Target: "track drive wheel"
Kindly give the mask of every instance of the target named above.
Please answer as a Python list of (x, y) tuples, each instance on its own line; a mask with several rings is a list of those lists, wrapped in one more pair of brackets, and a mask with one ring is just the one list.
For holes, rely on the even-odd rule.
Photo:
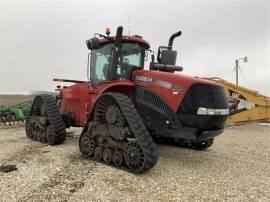
[(87, 133), (83, 133), (80, 137), (79, 142), (79, 148), (82, 154), (85, 158), (87, 158), (91, 157), (94, 153), (95, 145), (95, 141), (93, 137), (92, 138), (90, 134), (86, 132)]

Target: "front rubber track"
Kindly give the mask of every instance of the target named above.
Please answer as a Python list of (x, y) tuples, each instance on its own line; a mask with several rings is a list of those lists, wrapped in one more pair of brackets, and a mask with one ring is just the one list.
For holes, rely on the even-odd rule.
[(51, 145), (61, 144), (65, 141), (66, 137), (66, 129), (65, 125), (63, 121), (56, 102), (55, 96), (46, 94), (42, 94), (35, 97), (33, 102), (30, 114), (30, 116), (33, 115), (42, 115), (40, 114), (33, 114), (36, 113), (33, 109), (33, 106), (34, 108), (36, 102), (40, 102), (41, 99), (45, 108), (46, 112), (49, 122), (51, 129), (52, 132), (53, 130), (53, 137), (50, 142), (46, 142)]
[(150, 169), (157, 163), (158, 157), (156, 146), (153, 140), (145, 126), (134, 105), (130, 99), (130, 98), (123, 94), (119, 93), (106, 93), (103, 95), (108, 95), (114, 98), (117, 102), (128, 123), (129, 126), (136, 139), (136, 142), (142, 147), (145, 157), (145, 164), (143, 169), (139, 171), (141, 173), (146, 171)]

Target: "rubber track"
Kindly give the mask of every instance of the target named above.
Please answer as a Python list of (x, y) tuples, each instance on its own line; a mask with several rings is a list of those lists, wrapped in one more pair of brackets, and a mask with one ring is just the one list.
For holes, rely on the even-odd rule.
[(144, 172), (150, 169), (157, 163), (158, 157), (156, 146), (153, 140), (145, 126), (134, 105), (130, 99), (130, 98), (123, 94), (119, 93), (105, 93), (103, 96), (108, 95), (114, 98), (117, 102), (128, 123), (130, 128), (134, 135), (137, 141), (137, 142), (142, 148), (144, 152), (145, 158), (145, 162), (144, 169), (139, 172)]
[(54, 96), (52, 95), (43, 94), (35, 97), (30, 114), (30, 116), (32, 115), (33, 107), (37, 99), (42, 99), (44, 105), (48, 116), (49, 121), (52, 126), (54, 130), (54, 141), (55, 142), (49, 143), (54, 145), (57, 144), (61, 144), (65, 141), (66, 137), (66, 128), (56, 104), (56, 100)]

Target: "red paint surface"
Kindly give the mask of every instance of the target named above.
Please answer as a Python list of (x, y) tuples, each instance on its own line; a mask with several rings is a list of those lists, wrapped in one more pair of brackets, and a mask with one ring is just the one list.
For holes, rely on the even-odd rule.
[[(142, 38), (137, 37), (133, 36), (129, 36), (123, 35), (121, 39), (122, 39), (122, 41), (130, 42), (134, 43), (138, 43), (143, 45), (147, 48), (151, 47), (150, 46), (148, 42)], [(114, 42), (116, 38), (114, 35), (112, 38), (114, 40), (110, 41), (106, 40), (108, 39), (102, 38), (100, 40), (100, 44), (103, 45), (105, 44)]]
[(135, 85), (132, 81), (115, 81), (113, 82), (104, 82), (99, 84), (98, 86), (94, 87), (88, 82), (83, 83), (79, 83), (68, 87), (69, 88), (64, 88), (60, 89), (60, 91), (62, 98), (60, 109), (60, 113), (67, 112), (71, 112), (75, 121), (75, 125), (83, 127), (86, 123), (89, 115), (92, 111), (94, 107), (96, 100), (105, 92), (118, 92), (128, 95), (132, 100), (133, 96), (133, 89)]
[(60, 89), (62, 100), (60, 108), (60, 112), (71, 112), (74, 116), (76, 126), (82, 126), (82, 127), (86, 124), (89, 114), (92, 113), (95, 104), (99, 97), (105, 92), (117, 92), (122, 93), (133, 99), (134, 88), (136, 85), (145, 87), (162, 97), (174, 111), (177, 111), (186, 93), (191, 86), (196, 83), (204, 83), (206, 84), (219, 85), (213, 82), (180, 74), (171, 73), (158, 71), (138, 70), (133, 72), (133, 76), (143, 76), (157, 79), (173, 83), (179, 86), (183, 87), (183, 91), (179, 92), (177, 95), (173, 94), (173, 90), (162, 87), (156, 84), (150, 82), (138, 81), (118, 81), (102, 82), (97, 86), (93, 87), (89, 82), (81, 83), (76, 84), (65, 88)]
[(133, 73), (133, 76), (141, 76), (153, 78), (175, 84), (179, 86), (183, 87), (183, 91), (179, 92), (177, 95), (173, 94), (173, 90), (165, 88), (153, 83), (149, 82), (139, 81), (135, 81), (136, 85), (145, 87), (162, 97), (175, 112), (177, 111), (187, 91), (191, 86), (192, 85), (196, 83), (202, 83), (214, 85), (219, 85), (215, 83), (207, 80), (196, 78), (182, 74), (171, 73), (159, 71), (139, 70), (138, 70)]

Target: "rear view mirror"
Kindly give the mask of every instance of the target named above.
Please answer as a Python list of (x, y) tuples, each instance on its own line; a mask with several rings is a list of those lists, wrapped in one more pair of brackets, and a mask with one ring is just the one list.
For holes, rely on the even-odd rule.
[(175, 65), (176, 63), (177, 55), (177, 51), (169, 50), (162, 50), (160, 60), (162, 64)]
[(99, 39), (95, 37), (91, 39), (86, 41), (87, 46), (89, 50), (98, 49), (99, 47)]

